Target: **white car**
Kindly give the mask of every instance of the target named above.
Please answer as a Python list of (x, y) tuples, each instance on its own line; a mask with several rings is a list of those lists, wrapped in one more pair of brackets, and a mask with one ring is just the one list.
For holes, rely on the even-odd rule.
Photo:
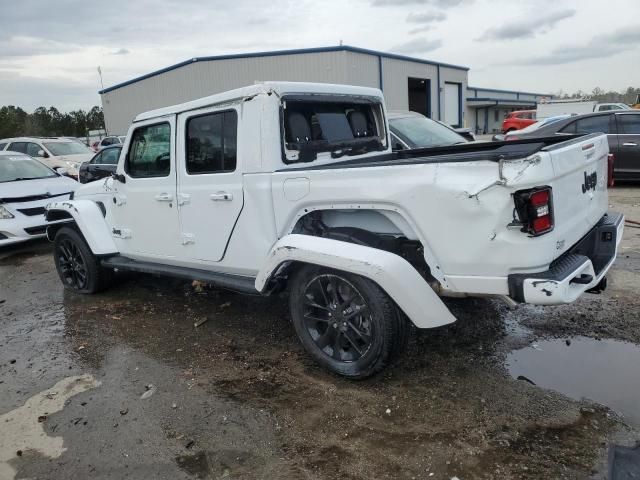
[(393, 152), (383, 95), (379, 89), (329, 84), (267, 82), (138, 115), (130, 128), (114, 175), (104, 180), (80, 185), (72, 200), (52, 202), (47, 208), (47, 219), (69, 222), (48, 227), (47, 235), (54, 243), (54, 261), (63, 286), (78, 293), (93, 293), (108, 287), (115, 271), (137, 271), (205, 281), (231, 290), (264, 295), (287, 291), (292, 324), (306, 350), (323, 367), (350, 378), (364, 378), (382, 370), (404, 348), (411, 323), (419, 328), (435, 328), (457, 320), (440, 296), (493, 296), (511, 304), (553, 305), (571, 303), (587, 291), (598, 293), (606, 287), (606, 275), (615, 259), (624, 228), (624, 216), (607, 212), (608, 137), (598, 134), (527, 141), (471, 143)]
[(119, 145), (123, 143), (126, 137), (124, 136), (107, 136), (98, 141), (93, 143), (92, 149), (97, 152), (108, 146)]
[(94, 154), (89, 148), (77, 141), (68, 139), (53, 137), (19, 137), (0, 140), (0, 150), (23, 153), (37, 159), (48, 166), (53, 169), (64, 169), (62, 173), (77, 179), (79, 171), (80, 164), (91, 159)]
[(49, 222), (45, 218), (45, 208), (48, 203), (59, 200), (67, 200), (78, 185), (76, 181), (61, 175), (31, 157), (20, 153), (0, 151), (0, 246), (24, 241), (35, 238), (44, 236)]

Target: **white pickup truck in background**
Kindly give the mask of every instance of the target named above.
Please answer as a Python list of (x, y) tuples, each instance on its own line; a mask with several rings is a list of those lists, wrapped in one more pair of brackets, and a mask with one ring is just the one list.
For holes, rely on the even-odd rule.
[(599, 103), (595, 101), (587, 101), (580, 99), (563, 99), (561, 100), (551, 100), (538, 103), (536, 111), (536, 119), (540, 121), (547, 118), (565, 115), (576, 115), (614, 110), (629, 110), (632, 108), (623, 103)]
[(237, 291), (267, 294), (288, 290), (292, 323), (304, 347), (324, 367), (351, 378), (364, 378), (381, 370), (405, 345), (410, 322), (419, 328), (433, 328), (456, 321), (439, 296), (496, 296), (506, 301), (550, 305), (572, 302), (586, 291), (602, 291), (622, 236), (623, 216), (607, 213), (607, 138), (600, 134), (507, 142), (476, 143), (392, 152), (383, 96), (377, 89), (322, 84), (267, 82), (139, 115), (130, 127), (114, 177), (80, 186), (72, 199), (49, 204), (47, 219), (66, 222), (49, 226), (57, 270), (66, 288), (89, 294), (109, 286), (114, 271), (131, 270), (200, 280)]

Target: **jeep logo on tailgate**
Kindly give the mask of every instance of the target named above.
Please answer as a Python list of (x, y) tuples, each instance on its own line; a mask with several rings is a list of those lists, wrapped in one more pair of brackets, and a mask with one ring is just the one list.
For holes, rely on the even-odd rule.
[(590, 190), (595, 190), (595, 189), (597, 185), (597, 174), (594, 170), (594, 172), (588, 175), (585, 171), (584, 174), (584, 182), (582, 186), (582, 192), (585, 193)]

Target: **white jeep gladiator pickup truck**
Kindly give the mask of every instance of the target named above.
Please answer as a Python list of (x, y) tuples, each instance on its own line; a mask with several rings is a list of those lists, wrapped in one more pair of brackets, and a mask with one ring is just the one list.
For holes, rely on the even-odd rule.
[(511, 303), (550, 305), (573, 302), (585, 291), (599, 292), (606, 286), (605, 275), (614, 261), (624, 225), (622, 215), (607, 213), (607, 138), (603, 135), (457, 145), (392, 152), (383, 96), (378, 89), (323, 84), (267, 82), (138, 115), (129, 129), (114, 177), (79, 186), (72, 199), (48, 205), (48, 238), (54, 242), (55, 265), (65, 287), (86, 294), (105, 289), (117, 271), (134, 271), (196, 279), (236, 291), (266, 294), (288, 290), (292, 323), (305, 348), (323, 367), (350, 378), (363, 378), (381, 370), (404, 347), (411, 321), (418, 328), (438, 327), (456, 321), (440, 296), (495, 296)]

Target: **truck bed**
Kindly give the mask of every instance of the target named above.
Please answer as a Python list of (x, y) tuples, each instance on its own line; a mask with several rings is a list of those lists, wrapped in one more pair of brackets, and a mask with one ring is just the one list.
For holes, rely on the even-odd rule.
[(544, 149), (549, 149), (558, 144), (570, 145), (572, 141), (581, 141), (591, 136), (598, 136), (598, 134), (585, 135), (566, 135), (504, 142), (486, 142), (468, 143), (443, 147), (433, 147), (399, 151), (379, 156), (345, 160), (323, 165), (304, 165), (278, 170), (282, 171), (311, 170), (324, 170), (338, 168), (350, 168), (432, 163), (448, 163), (469, 162), (482, 160), (487, 161), (513, 160), (530, 156)]

